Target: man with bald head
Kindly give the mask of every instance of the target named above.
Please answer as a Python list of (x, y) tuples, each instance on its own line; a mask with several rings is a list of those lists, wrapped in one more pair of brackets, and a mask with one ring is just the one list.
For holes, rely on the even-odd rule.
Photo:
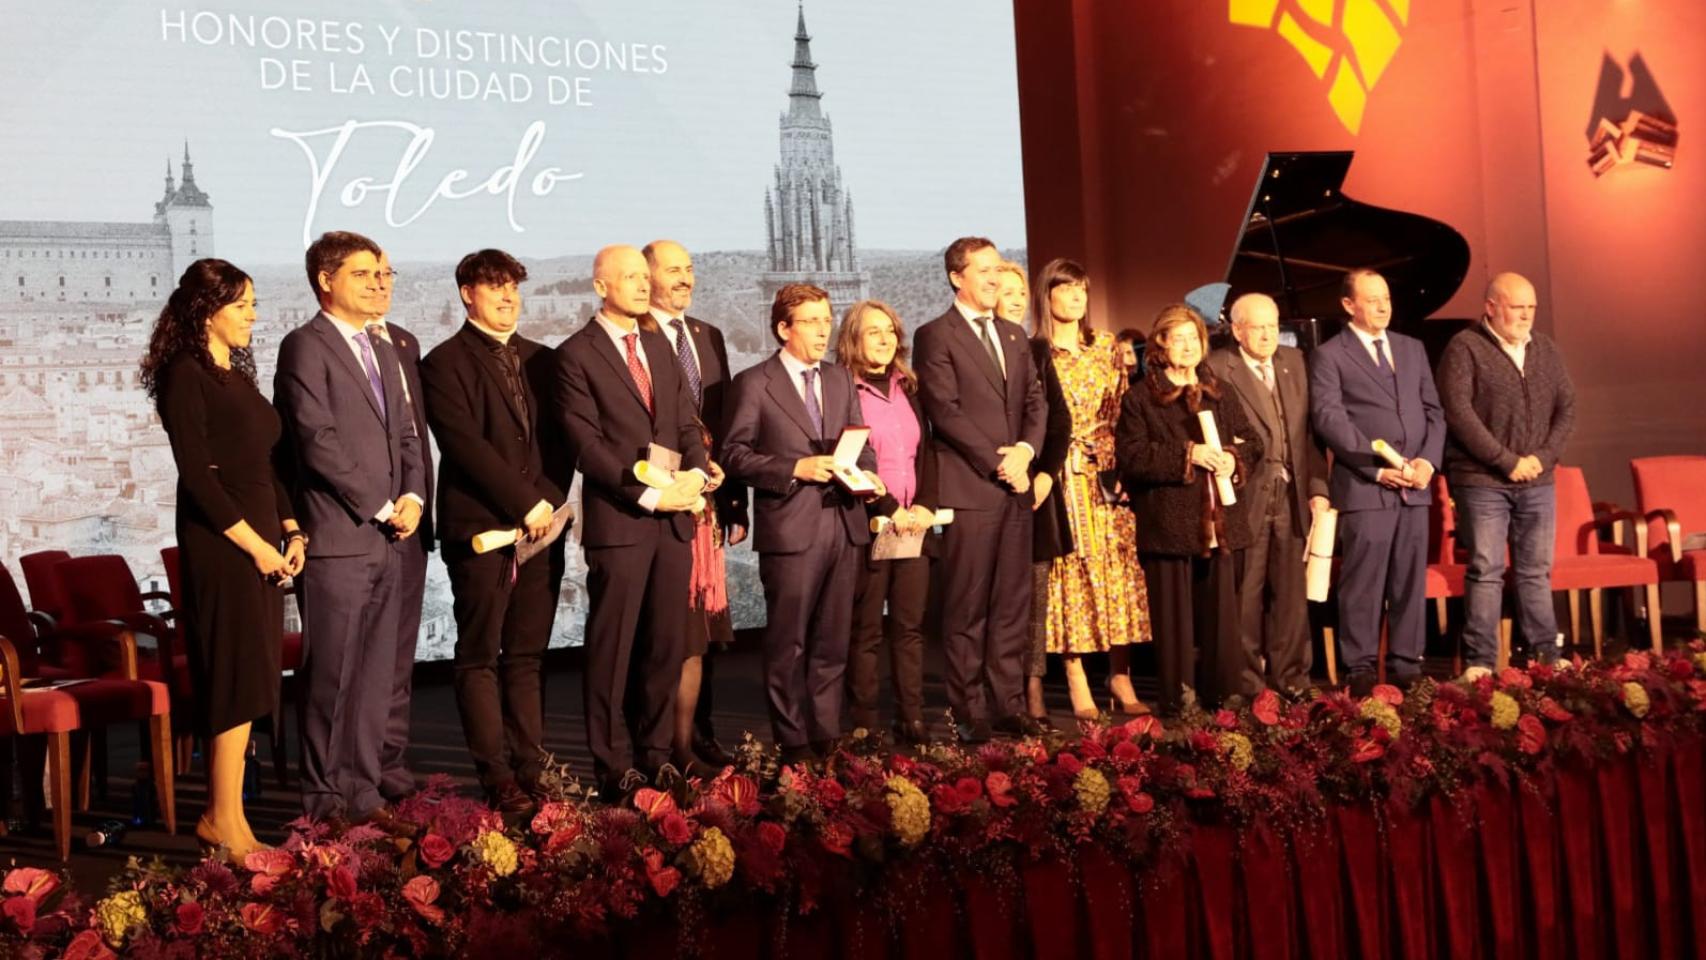
[[(605, 799), (618, 800), (649, 781), (670, 761), (672, 724), (688, 602), (694, 522), (689, 512), (707, 490), (709, 461), (696, 420), (696, 404), (666, 336), (639, 323), (650, 309), (650, 272), (642, 252), (628, 245), (602, 248), (595, 258), (593, 286), (603, 303), (592, 319), (557, 348), (558, 412), (572, 457), (583, 475), (582, 542), (586, 557), (589, 610), (586, 628), (585, 716), (595, 776)], [(682, 464), (674, 483), (664, 489), (645, 485), (632, 469), (654, 444), (679, 454)]]
[(1289, 697), (1299, 697), (1308, 689), (1311, 663), (1304, 576), (1303, 541), (1313, 517), (1329, 505), (1326, 462), (1310, 431), (1307, 370), (1301, 350), (1279, 345), (1279, 308), (1266, 294), (1250, 293), (1236, 299), (1229, 310), (1235, 344), (1211, 354), (1207, 364), (1219, 380), (1230, 385), (1263, 437), (1263, 455), (1240, 495), (1249, 501), (1248, 515), (1253, 529), (1239, 591), (1243, 656), (1240, 691), (1252, 698), (1266, 687)]
[(1553, 472), (1574, 427), (1576, 395), (1556, 343), (1534, 329), (1538, 298), (1531, 282), (1516, 273), (1495, 275), (1487, 287), (1483, 320), (1453, 336), (1442, 358), (1437, 378), (1450, 434), (1444, 464), (1457, 507), (1458, 537), (1469, 550), (1464, 637), (1471, 679), (1495, 667), (1498, 654), (1497, 629), (1505, 581), (1507, 547), (1517, 609), (1516, 623), (1533, 659), (1549, 662), (1557, 658), (1559, 641), (1550, 583), (1554, 549), (1555, 505)]

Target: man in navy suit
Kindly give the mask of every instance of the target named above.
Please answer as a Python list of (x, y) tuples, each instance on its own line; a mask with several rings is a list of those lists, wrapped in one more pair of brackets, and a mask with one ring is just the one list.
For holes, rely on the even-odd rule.
[(308, 693), (304, 727), (303, 804), (308, 816), (387, 820), (389, 811), (381, 789), (383, 751), (397, 665), (395, 648), (402, 603), (403, 553), (423, 517), (425, 476), (413, 411), (404, 389), (398, 355), (374, 324), (386, 303), (379, 246), (354, 233), (334, 232), (323, 235), (306, 252), (306, 272), (322, 308), (315, 317), (283, 338), (275, 378), (275, 402), (284, 423), (289, 476), (299, 520), (310, 538), (302, 595)]
[[(1352, 695), (1365, 696), (1374, 686), (1383, 606), (1388, 626), (1388, 674), (1393, 681), (1404, 686), (1420, 676), (1425, 638), (1425, 588), (1429, 484), (1443, 453), (1446, 431), (1443, 411), (1423, 346), (1415, 339), (1390, 332), (1391, 300), (1386, 280), (1373, 270), (1357, 269), (1345, 275), (1341, 302), (1351, 319), (1346, 329), (1320, 346), (1311, 357), (1310, 405), (1316, 437), (1335, 455), (1328, 487), (1332, 503), (1341, 512), (1338, 525), (1340, 572), (1337, 588), (1340, 637)], [(1402, 468), (1394, 468), (1372, 450), (1374, 440), (1384, 440), (1404, 458)]]
[[(849, 370), (841, 365), (823, 363), (834, 321), (827, 292), (810, 284), (789, 284), (777, 292), (771, 310), (772, 331), (782, 346), (775, 355), (734, 378), (722, 446), (728, 476), (752, 489), (756, 549), (768, 608), (763, 643), (767, 693), (774, 734), (786, 764), (827, 756), (840, 736), (840, 719), (860, 548), (871, 540), (865, 513), (858, 501), (833, 479), (833, 450), (844, 428), (864, 424)], [(875, 452), (868, 443), (860, 453), (859, 466), (882, 496), (882, 486), (875, 474)]]
[[(572, 457), (582, 473), (583, 546), (587, 565), (588, 612), (584, 698), (588, 739), (600, 792), (615, 801), (643, 785), (670, 762), (674, 706), (682, 660), (682, 641), (688, 609), (694, 521), (689, 512), (707, 489), (709, 460), (696, 419), (697, 409), (668, 340), (661, 332), (639, 326), (649, 309), (649, 269), (638, 248), (611, 245), (595, 255), (593, 286), (603, 303), (591, 321), (557, 347), (557, 410)], [(680, 468), (672, 485), (662, 489), (642, 483), (633, 469), (654, 444), (680, 455)]]
[(942, 624), (947, 694), (963, 742), (986, 742), (993, 732), (1035, 735), (1042, 728), (1025, 710), (1024, 670), (1032, 597), (1032, 498), (1029, 491), (1029, 463), (1043, 444), (1048, 410), (1029, 344), (1015, 325), (993, 320), (1002, 257), (990, 239), (963, 236), (948, 247), (943, 262), (956, 298), (945, 314), (917, 329), (913, 347), (921, 397), (937, 453), (940, 506), (956, 511), (942, 543)]

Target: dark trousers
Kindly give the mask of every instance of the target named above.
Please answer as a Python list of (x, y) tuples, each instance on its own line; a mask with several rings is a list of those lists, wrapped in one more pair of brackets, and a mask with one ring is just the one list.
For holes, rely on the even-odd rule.
[(898, 720), (923, 721), (923, 624), (930, 581), (929, 559), (924, 557), (877, 561), (868, 560), (868, 548), (861, 548), (854, 595), (854, 612), (848, 672), (851, 723), (856, 727), (874, 728), (878, 723), (879, 651), (885, 636), (888, 642), (890, 669)]
[(515, 570), (512, 583), (513, 551), (476, 555), (466, 545), (445, 546), (457, 631), (454, 659), (454, 687), (463, 729), (480, 783), (489, 790), (516, 779), (528, 785), (537, 779), (543, 767), (544, 712), (542, 698), (543, 657), (551, 636), (563, 566), (563, 550), (560, 543)]
[(679, 684), (692, 564), (690, 544), (675, 537), (666, 515), (656, 518), (656, 533), (639, 544), (585, 548), (589, 608), (586, 631), (585, 718), (595, 777), (602, 782), (621, 776), (630, 766), (649, 773), (670, 760), (675, 697)]
[(1009, 497), (1001, 508), (990, 510), (959, 509), (944, 533), (942, 549), (942, 619), (947, 697), (956, 722), (971, 723), (1024, 714), (1024, 670), (1030, 638), (1033, 564), (1032, 555), (1033, 521), (1028, 497)]
[(1255, 525), (1253, 543), (1246, 550), (1239, 590), (1239, 602), (1243, 658), (1240, 691), (1252, 699), (1266, 687), (1289, 695), (1308, 688), (1312, 657), (1308, 626), (1303, 539), (1296, 534), (1292, 514), (1294, 501), (1288, 485), (1280, 485), (1269, 498), (1270, 515)]
[(1420, 674), (1425, 642), (1425, 591), (1428, 507), (1424, 504), (1341, 513), (1338, 524), (1340, 566), (1337, 586), (1339, 641), (1346, 670), (1351, 674), (1376, 672), (1382, 614), (1387, 619), (1388, 669), (1391, 680), (1407, 682)]
[(402, 543), (389, 543), (364, 556), (311, 558), (304, 571), (302, 605), (308, 693), (303, 725), (303, 807), (308, 816), (323, 819), (333, 816), (361, 817), (382, 805), (381, 760), (394, 687), (395, 647), (401, 604)]
[(839, 509), (825, 508), (817, 514), (817, 531), (812, 548), (793, 554), (762, 553), (759, 559), (760, 578), (765, 590), (766, 612), (763, 646), (767, 698), (776, 744), (788, 749), (839, 737), (857, 567), (862, 559), (860, 550), (848, 541)]
[(424, 598), (427, 563), (427, 549), (417, 534), (399, 544), (400, 569), (398, 630), (395, 648), (395, 662), (384, 744), (381, 755), (381, 793), (388, 799), (399, 799), (416, 790), (415, 779), (406, 762), (411, 717), (412, 679)]
[(1160, 713), (1170, 716), (1178, 714), (1183, 706), (1186, 686), (1194, 688), (1198, 699), (1207, 709), (1217, 706), (1228, 696), (1238, 691), (1243, 662), (1239, 629), (1237, 584), (1241, 553), (1216, 552), (1211, 557), (1187, 557), (1140, 554), (1140, 559), (1147, 585), (1150, 617), (1156, 652), (1160, 692)]

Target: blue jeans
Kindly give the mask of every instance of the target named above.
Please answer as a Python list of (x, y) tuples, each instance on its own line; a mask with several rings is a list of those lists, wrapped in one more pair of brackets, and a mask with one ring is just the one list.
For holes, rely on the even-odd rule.
[(1494, 667), (1499, 647), (1498, 630), (1507, 563), (1507, 545), (1515, 598), (1517, 626), (1535, 658), (1548, 663), (1558, 657), (1557, 627), (1550, 581), (1554, 555), (1555, 487), (1550, 484), (1506, 487), (1461, 486), (1452, 490), (1457, 506), (1458, 534), (1469, 550), (1465, 603), (1466, 617), (1463, 638), (1470, 666)]

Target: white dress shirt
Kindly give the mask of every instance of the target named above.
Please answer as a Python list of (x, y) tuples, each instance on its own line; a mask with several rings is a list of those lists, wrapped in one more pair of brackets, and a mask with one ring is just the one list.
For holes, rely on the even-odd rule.
[(1348, 327), (1356, 336), (1363, 345), (1368, 354), (1374, 362), (1377, 368), (1381, 365), (1381, 360), (1374, 343), (1377, 339), (1382, 340), (1388, 362), (1395, 373), (1396, 369), (1392, 346), (1392, 341), (1388, 330), (1384, 330), (1377, 334), (1368, 333), (1352, 322)]
[(696, 342), (687, 329), (687, 322), (684, 315), (680, 317), (673, 316), (655, 306), (650, 309), (650, 313), (660, 326), (670, 342), (672, 348), (679, 356), (679, 347), (676, 330), (674, 324), (678, 319), (682, 325), (682, 332), (688, 336), (689, 346), (696, 364), (703, 375), (704, 365)]
[[(996, 356), (1002, 375), (1006, 376), (1006, 365), (1005, 352), (1001, 344), (998, 333), (988, 328), (998, 321), (992, 314), (980, 314), (956, 298), (953, 305), (967, 321), (980, 343), (984, 342), (986, 331), (994, 338)], [(985, 317), (989, 318), (986, 323)]]
[(1532, 339), (1532, 335), (1514, 343), (1503, 338), (1488, 320), (1483, 319), (1483, 325), (1489, 334), (1500, 347), (1511, 359), (1521, 374), (1525, 374), (1525, 363), (1526, 349)]
[(814, 377), (813, 390), (821, 418), (824, 412), (821, 363), (808, 365), (783, 348), (777, 354), (789, 376), (796, 393), (800, 396), (802, 403), (806, 403), (806, 399), (803, 373), (808, 369), (816, 371), (818, 375)]

